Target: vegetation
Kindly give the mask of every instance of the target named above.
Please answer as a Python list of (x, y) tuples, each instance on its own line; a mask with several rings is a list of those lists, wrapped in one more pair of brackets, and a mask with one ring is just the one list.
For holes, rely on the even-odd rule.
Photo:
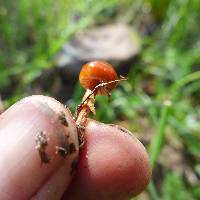
[[(28, 90), (33, 80), (41, 74), (44, 69), (53, 67), (53, 58), (65, 42), (69, 40), (78, 31), (90, 27), (95, 24), (104, 24), (114, 22), (120, 22), (127, 23), (138, 31), (142, 36), (142, 48), (139, 58), (132, 65), (128, 74), (129, 80), (121, 84), (113, 93), (109, 104), (105, 97), (98, 97), (97, 104), (97, 114), (95, 118), (108, 123), (115, 122), (123, 125), (136, 132), (142, 133), (138, 136), (146, 141), (155, 175), (148, 189), (149, 199), (179, 200), (200, 199), (200, 186), (199, 182), (200, 172), (200, 58), (200, 5), (199, 0), (134, 0), (119, 1), (115, 0), (89, 0), (77, 0), (73, 1), (65, 0), (46, 0), (42, 1), (38, 0), (31, 1), (21, 0), (16, 1), (8, 0), (1, 0), (0, 7), (0, 92), (6, 106), (29, 94)], [(184, 162), (182, 168), (191, 169), (198, 181), (189, 181), (190, 177), (185, 176), (185, 172), (166, 165), (161, 162), (162, 151), (167, 147), (174, 149), (177, 154), (183, 157)], [(78, 83), (73, 96), (72, 107), (80, 102), (82, 91)], [(162, 174), (157, 170), (161, 164)], [(169, 155), (168, 160), (174, 155)]]

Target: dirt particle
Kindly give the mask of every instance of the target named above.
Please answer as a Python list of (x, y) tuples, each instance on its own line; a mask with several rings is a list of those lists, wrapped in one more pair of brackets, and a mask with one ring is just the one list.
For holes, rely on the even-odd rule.
[(47, 139), (45, 131), (41, 131), (37, 134), (36, 134), (35, 138), (36, 146), (35, 148), (38, 150), (41, 160), (42, 163), (46, 163), (45, 164), (50, 162), (50, 157), (47, 155), (46, 150), (46, 149), (48, 145), (48, 139)]
[(67, 156), (68, 152), (68, 151), (66, 147), (62, 147), (56, 146), (56, 154), (57, 154), (64, 158)]
[(132, 136), (132, 133), (125, 128), (118, 125), (113, 124), (109, 124), (109, 126), (114, 127), (123, 132), (124, 133), (128, 134)]
[(74, 143), (70, 143), (69, 146), (69, 153), (72, 154), (72, 153), (76, 152), (76, 147)]
[(78, 165), (78, 158), (76, 158), (72, 161), (71, 165), (71, 169), (70, 174), (72, 177), (75, 173), (77, 169)]
[(61, 111), (58, 118), (62, 125), (66, 126), (67, 128), (69, 125), (66, 118), (65, 113), (62, 111)]
[(59, 145), (57, 146), (56, 147), (56, 154), (57, 154), (64, 158), (70, 153), (70, 147), (69, 140), (70, 134), (69, 132), (67, 133), (60, 133), (59, 141)]

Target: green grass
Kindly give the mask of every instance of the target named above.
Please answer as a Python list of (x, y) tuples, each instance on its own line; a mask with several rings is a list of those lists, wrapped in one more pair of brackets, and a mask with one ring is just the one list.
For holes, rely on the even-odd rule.
[[(113, 22), (125, 22), (139, 31), (146, 25), (149, 26), (146, 35), (141, 36), (142, 48), (139, 58), (131, 67), (128, 76), (128, 81), (119, 84), (118, 88), (113, 92), (110, 103), (105, 97), (97, 97), (97, 110), (96, 119), (107, 123), (125, 123), (129, 129), (147, 135), (153, 132), (153, 136), (147, 148), (149, 152), (154, 173), (156, 172), (160, 154), (165, 146), (178, 142), (184, 148), (179, 152), (192, 159), (187, 164), (199, 177), (200, 145), (200, 46), (200, 5), (199, 0), (173, 0), (166, 1), (150, 0), (102, 1), (94, 0), (90, 1), (78, 0), (74, 1), (62, 0), (29, 1), (21, 0), (16, 1), (6, 0), (0, 2), (0, 93), (6, 94), (4, 100), (7, 107), (22, 97), (28, 95), (27, 89), (35, 78), (39, 76), (45, 69), (53, 67), (53, 58), (65, 42), (69, 40), (79, 30), (87, 29), (96, 24), (105, 24)], [(161, 186), (158, 187), (154, 179), (149, 186), (148, 192), (152, 200), (162, 199), (166, 200), (171, 199), (180, 200), (200, 198), (199, 184), (189, 184), (182, 173), (168, 169), (163, 165), (164, 175), (161, 181)], [(83, 92), (78, 83), (73, 96), (72, 111), (80, 101)], [(139, 124), (141, 121), (145, 123), (144, 127)], [(15, 87), (13, 91), (9, 93), (9, 89)]]

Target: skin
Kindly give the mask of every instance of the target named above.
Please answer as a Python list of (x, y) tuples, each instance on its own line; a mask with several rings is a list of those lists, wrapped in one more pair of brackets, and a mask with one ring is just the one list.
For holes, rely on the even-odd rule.
[[(151, 175), (151, 170), (148, 156), (143, 146), (135, 137), (130, 135), (127, 131), (115, 126), (107, 125), (94, 121), (89, 120), (85, 133), (86, 143), (80, 153), (77, 148), (74, 153), (63, 158), (55, 154), (55, 147), (62, 140), (62, 136), (67, 130), (58, 120), (60, 111), (64, 112), (71, 128), (71, 132), (76, 132), (75, 126), (72, 117), (65, 107), (57, 101), (49, 97), (39, 96), (33, 96), (24, 99), (16, 104), (0, 115), (0, 150), (1, 154), (0, 159), (0, 196), (2, 200), (25, 200), (29, 199), (38, 200), (60, 200), (71, 199), (76, 200), (83, 199), (92, 200), (99, 199), (108, 200), (112, 199), (119, 200), (124, 200), (136, 195), (143, 191), (148, 183)], [(51, 159), (50, 164), (42, 164), (38, 152), (35, 148), (35, 136), (40, 130), (45, 130), (49, 144), (46, 150)], [(74, 176), (71, 175), (71, 169), (72, 162), (79, 159), (78, 169)], [(78, 141), (75, 133), (70, 138), (78, 148)]]

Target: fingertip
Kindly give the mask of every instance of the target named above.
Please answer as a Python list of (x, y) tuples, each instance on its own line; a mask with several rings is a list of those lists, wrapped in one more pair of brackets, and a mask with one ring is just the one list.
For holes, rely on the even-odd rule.
[[(41, 96), (31, 96), (19, 101), (0, 116), (0, 149), (1, 153), (0, 162), (0, 171), (1, 177), (4, 181), (0, 184), (0, 197), (7, 200), (10, 199), (29, 199), (34, 196), (42, 194), (46, 195), (46, 200), (56, 192), (61, 196), (71, 179), (71, 165), (74, 159), (78, 157), (78, 142), (76, 126), (70, 112), (61, 104), (53, 98)], [(41, 164), (41, 160), (38, 152), (36, 148), (37, 144), (35, 139), (36, 135), (41, 133), (45, 133), (48, 144), (45, 152), (50, 158), (50, 164)], [(56, 146), (62, 146), (66, 144), (72, 144), (72, 142), (77, 150), (63, 158), (56, 154)], [(46, 192), (51, 185), (59, 178), (61, 180), (56, 184), (63, 187), (54, 187), (51, 193)], [(60, 115), (64, 115), (67, 125), (65, 124)]]
[(86, 131), (86, 144), (80, 155), (80, 161), (77, 175), (66, 194), (67, 199), (79, 199), (83, 198), (90, 199), (96, 199), (97, 195), (101, 199), (128, 199), (133, 196), (135, 196), (144, 190), (150, 180), (151, 174), (151, 167), (150, 167), (148, 155), (143, 145), (129, 132), (121, 127), (110, 125), (101, 124), (94, 121), (90, 121), (87, 126)]

